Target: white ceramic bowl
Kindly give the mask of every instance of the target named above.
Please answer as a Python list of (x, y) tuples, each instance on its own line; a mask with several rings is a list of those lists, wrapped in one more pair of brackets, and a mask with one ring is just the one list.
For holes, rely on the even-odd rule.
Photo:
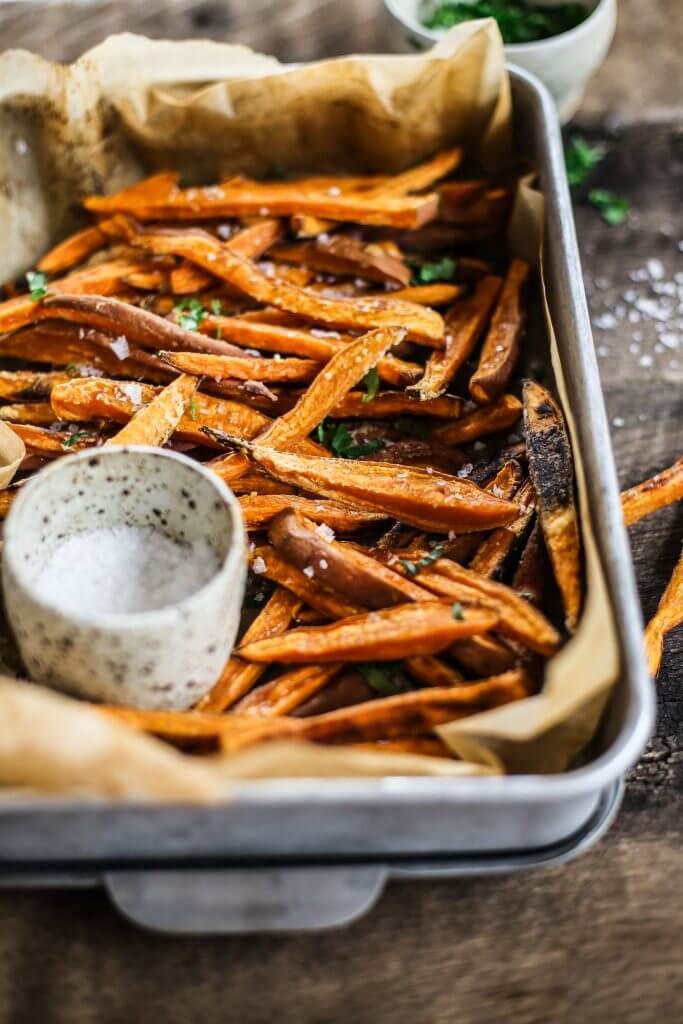
[[(609, 48), (615, 32), (617, 12), (617, 0), (586, 0), (586, 6), (593, 9), (586, 20), (572, 30), (550, 38), (531, 43), (505, 45), (505, 51), (508, 62), (531, 72), (544, 82), (555, 99), (560, 119), (564, 122), (570, 119), (579, 107), (589, 78), (600, 66)], [(427, 29), (418, 19), (423, 0), (383, 0), (392, 20), (395, 43), (404, 50), (426, 50), (442, 38), (446, 32)], [(545, 6), (551, 6), (563, 0), (544, 0)]]
[[(111, 446), (58, 459), (22, 488), (5, 522), (2, 579), (8, 617), (27, 670), (34, 680), (88, 698), (116, 704), (156, 709), (184, 709), (193, 705), (214, 684), (231, 652), (238, 627), (246, 573), (245, 539), (239, 503), (221, 480), (199, 464), (175, 452), (142, 446), (131, 448)], [(73, 612), (36, 594), (36, 583), (50, 555), (64, 538), (99, 528), (121, 526), (153, 526), (175, 540), (190, 542), (205, 537), (219, 558), (217, 571), (203, 586), (176, 603), (152, 610), (114, 614), (83, 609)]]

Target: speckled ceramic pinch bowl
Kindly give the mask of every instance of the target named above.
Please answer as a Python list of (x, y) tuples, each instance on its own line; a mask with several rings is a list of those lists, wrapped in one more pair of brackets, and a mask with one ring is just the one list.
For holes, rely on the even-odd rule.
[[(218, 677), (232, 649), (238, 626), (246, 573), (245, 541), (239, 503), (222, 481), (200, 465), (173, 451), (144, 447), (111, 447), (66, 456), (42, 471), (22, 488), (5, 523), (2, 580), (8, 617), (29, 675), (37, 681), (83, 697), (110, 703), (154, 709), (187, 709), (208, 691)], [(215, 551), (219, 566), (209, 581), (177, 603), (141, 612), (114, 614), (87, 610), (67, 611), (37, 595), (35, 584), (57, 546), (72, 535), (122, 525), (138, 527), (153, 526), (178, 542), (192, 542), (204, 537)]]

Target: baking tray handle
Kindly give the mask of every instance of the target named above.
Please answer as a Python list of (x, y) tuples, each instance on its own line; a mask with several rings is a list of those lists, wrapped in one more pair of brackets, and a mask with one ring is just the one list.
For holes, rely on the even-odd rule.
[(105, 874), (104, 882), (113, 903), (124, 916), (139, 926), (169, 934), (235, 934), (277, 932), (331, 928), (350, 923), (372, 907), (382, 892), (389, 872), (383, 865), (352, 865), (328, 867), (266, 867), (192, 870), (115, 871)]

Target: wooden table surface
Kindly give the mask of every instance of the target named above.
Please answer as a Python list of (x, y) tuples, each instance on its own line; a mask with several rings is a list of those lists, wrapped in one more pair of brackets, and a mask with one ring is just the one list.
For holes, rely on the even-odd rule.
[[(629, 779), (624, 807), (611, 833), (582, 859), (563, 868), (517, 877), (429, 883), (393, 883), (370, 915), (345, 930), (319, 935), (247, 939), (170, 939), (145, 935), (118, 918), (99, 893), (0, 893), (0, 1024), (130, 1022), (163, 1018), (169, 1024), (195, 1022), (384, 1022), (560, 1024), (570, 1021), (634, 1024), (679, 1021), (683, 1014), (683, 902), (681, 880), (683, 833), (683, 630), (670, 637), (659, 685), (659, 717), (655, 739)], [(580, 129), (609, 148), (595, 183), (630, 196), (634, 213), (628, 225), (609, 229), (589, 207), (576, 211), (600, 364), (621, 480), (627, 486), (675, 460), (683, 447), (683, 223), (680, 210), (683, 193), (683, 23), (679, 0), (622, 0), (620, 28), (614, 50), (594, 82), (578, 121)], [(0, 3), (3, 47), (25, 45), (55, 59), (69, 59), (110, 32), (124, 29), (176, 37), (197, 34), (244, 41), (292, 60), (383, 47), (379, 0), (298, 0), (273, 6), (268, 0), (150, 0), (144, 5), (110, 0), (100, 4)], [(645, 616), (651, 615), (675, 562), (683, 535), (682, 505), (633, 528), (633, 549)]]

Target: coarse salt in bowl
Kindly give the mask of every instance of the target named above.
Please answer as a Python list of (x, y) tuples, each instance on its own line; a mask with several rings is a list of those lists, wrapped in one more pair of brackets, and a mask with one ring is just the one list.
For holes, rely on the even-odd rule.
[(199, 464), (175, 452), (153, 448), (111, 446), (65, 457), (39, 473), (22, 488), (4, 525), (3, 587), (8, 617), (29, 675), (37, 681), (91, 700), (149, 709), (187, 709), (213, 686), (230, 654), (237, 632), (246, 575), (245, 541), (239, 503), (221, 480)]

